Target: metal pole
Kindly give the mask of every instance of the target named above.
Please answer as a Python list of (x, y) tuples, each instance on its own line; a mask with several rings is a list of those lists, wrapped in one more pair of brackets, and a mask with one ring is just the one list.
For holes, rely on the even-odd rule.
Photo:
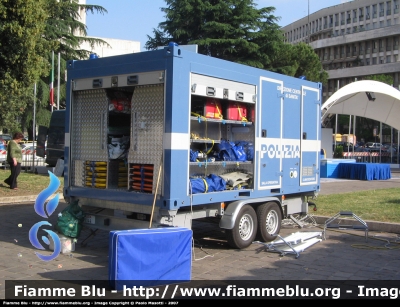
[(309, 18), (310, 11), (309, 8), (309, 0), (308, 1), (308, 21), (307, 28), (308, 40), (308, 44), (310, 44), (310, 30), (311, 30)]
[[(52, 77), (54, 74), (54, 51), (52, 51)], [(54, 108), (53, 104), (51, 104), (51, 112), (53, 112), (53, 108)], [(53, 82), (53, 93), (54, 91), (54, 80), (50, 80)]]
[(59, 110), (60, 96), (60, 51), (58, 54), (58, 77), (57, 94), (57, 110)]
[(335, 135), (334, 140), (335, 138), (334, 143), (334, 149), (336, 149), (336, 145), (337, 143), (336, 138), (338, 126), (338, 114), (336, 114), (335, 119)]
[(391, 145), (390, 152), (390, 162), (392, 165), (393, 161), (393, 147), (394, 149), (393, 142), (393, 127), (391, 127), (391, 136), (390, 147)]
[[(380, 142), (378, 143), (382, 144), (382, 122), (380, 122), (380, 127), (379, 140)], [(381, 156), (382, 152), (381, 148), (382, 150), (381, 145), (379, 149), (380, 151), (380, 160), (379, 162), (381, 163), (382, 158)]]
[(354, 152), (356, 141), (355, 137), (356, 135), (356, 115), (354, 115), (353, 126), (353, 154)]
[(397, 131), (397, 138), (396, 153), (397, 158), (396, 162), (399, 167), (400, 165), (399, 161), (399, 157), (400, 141), (400, 132), (398, 129)]
[(33, 129), (32, 127), (33, 133), (33, 157), (32, 172), (34, 172), (35, 160), (35, 154), (36, 146), (35, 148), (36, 132), (36, 123), (35, 125), (36, 119), (36, 82), (34, 85), (34, 91), (33, 108), (33, 125), (32, 123)]

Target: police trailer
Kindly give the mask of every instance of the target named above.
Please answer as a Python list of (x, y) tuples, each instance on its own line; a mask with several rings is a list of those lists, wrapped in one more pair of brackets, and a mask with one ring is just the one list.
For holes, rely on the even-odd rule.
[(174, 44), (162, 49), (124, 55), (68, 62), (64, 165), (64, 197), (67, 202), (78, 200), (86, 214), (85, 225), (92, 229), (119, 230), (177, 226), (191, 229), (192, 219), (209, 218), (218, 219), (220, 228), (225, 230), (228, 243), (235, 248), (246, 248), (256, 239), (266, 242), (274, 240), (280, 231), (282, 219), (291, 219), (301, 225), (299, 217), (307, 216), (310, 199), (316, 196), (320, 188), (321, 108), (321, 84), (275, 73), (199, 54)]

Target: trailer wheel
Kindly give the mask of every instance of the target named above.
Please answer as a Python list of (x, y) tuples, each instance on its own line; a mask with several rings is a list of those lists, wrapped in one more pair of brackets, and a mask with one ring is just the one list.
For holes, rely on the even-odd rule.
[(257, 235), (262, 241), (267, 242), (273, 241), (276, 237), (276, 235), (280, 232), (282, 216), (281, 218), (281, 212), (278, 206), (275, 202), (269, 202), (261, 205), (257, 208), (258, 228), (258, 233)]
[(256, 236), (257, 232), (257, 216), (255, 210), (249, 205), (244, 205), (240, 210), (236, 219), (233, 229), (226, 230), (226, 234), (229, 245), (235, 248), (242, 249), (248, 247), (254, 240)]

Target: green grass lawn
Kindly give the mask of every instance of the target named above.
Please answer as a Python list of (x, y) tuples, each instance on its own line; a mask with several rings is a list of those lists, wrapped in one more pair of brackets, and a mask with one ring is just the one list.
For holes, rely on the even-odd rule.
[[(37, 195), (44, 189), (48, 187), (50, 183), (50, 179), (49, 174), (36, 174), (22, 170), (17, 180), (18, 182), (18, 190), (11, 190), (8, 185), (3, 182), (10, 174), (10, 169), (3, 170), (3, 168), (0, 172), (0, 197), (20, 196), (33, 195)], [(60, 181), (59, 193), (62, 193), (63, 183), (63, 177), (57, 177)]]
[[(389, 189), (380, 189), (329, 195), (319, 195), (316, 199), (312, 200), (317, 206), (317, 211), (312, 211), (311, 206), (309, 213), (313, 215), (331, 217), (341, 211), (351, 211), (362, 219), (365, 220), (385, 222), (400, 223), (400, 189), (393, 188)], [(18, 179), (18, 190), (12, 190), (3, 182), (10, 174), (10, 170), (0, 170), (0, 197), (32, 195), (38, 195), (43, 189), (47, 188), (50, 182), (49, 174), (35, 174), (28, 172), (22, 171)], [(62, 194), (63, 182), (63, 177), (58, 177), (60, 181), (60, 186), (58, 192)]]
[(379, 189), (328, 195), (319, 195), (316, 200), (312, 200), (317, 206), (317, 211), (311, 211), (310, 213), (320, 216), (332, 216), (341, 211), (351, 211), (362, 219), (365, 220), (385, 222), (400, 223), (400, 189), (392, 188), (390, 189)]

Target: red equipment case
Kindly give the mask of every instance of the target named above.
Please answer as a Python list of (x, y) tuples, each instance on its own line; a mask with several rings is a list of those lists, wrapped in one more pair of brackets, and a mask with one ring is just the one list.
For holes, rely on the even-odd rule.
[(211, 98), (207, 98), (204, 108), (204, 116), (207, 118), (223, 119), (221, 104), (217, 99)]
[(237, 102), (230, 101), (229, 103), (228, 101), (227, 107), (225, 111), (225, 119), (230, 120), (243, 121), (247, 121), (247, 109), (244, 104)]

